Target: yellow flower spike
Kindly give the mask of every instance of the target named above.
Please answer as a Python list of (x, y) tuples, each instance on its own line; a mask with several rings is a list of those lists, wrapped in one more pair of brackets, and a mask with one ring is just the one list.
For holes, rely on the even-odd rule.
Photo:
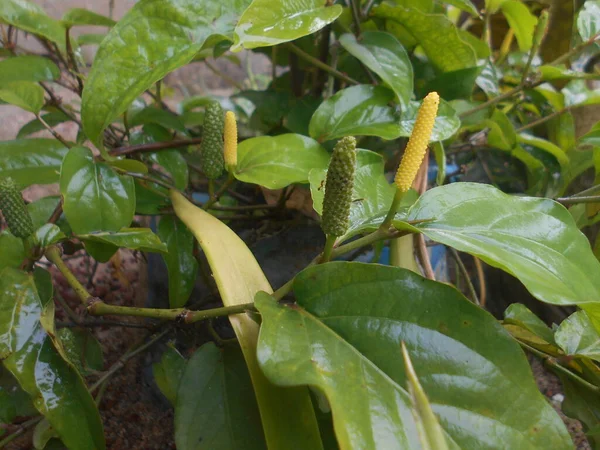
[(439, 95), (435, 92), (431, 92), (425, 97), (421, 106), (418, 112), (414, 127), (405, 150), (403, 157), (395, 177), (395, 184), (402, 193), (406, 192), (410, 189), (424, 158), (432, 132), (439, 104)]
[(228, 111), (225, 116), (224, 135), (224, 161), (227, 168), (229, 171), (237, 165), (237, 149), (238, 139), (236, 118), (234, 112)]

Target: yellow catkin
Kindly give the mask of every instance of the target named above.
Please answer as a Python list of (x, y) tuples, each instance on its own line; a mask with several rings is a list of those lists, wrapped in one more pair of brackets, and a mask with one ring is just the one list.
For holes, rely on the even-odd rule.
[(226, 168), (234, 168), (237, 164), (237, 149), (238, 139), (236, 118), (234, 112), (228, 111), (225, 116), (224, 135), (224, 160)]
[(439, 95), (435, 92), (431, 92), (425, 97), (421, 106), (418, 112), (414, 127), (405, 150), (403, 157), (395, 177), (395, 183), (401, 192), (407, 192), (411, 187), (421, 165), (427, 149), (432, 132), (439, 104)]

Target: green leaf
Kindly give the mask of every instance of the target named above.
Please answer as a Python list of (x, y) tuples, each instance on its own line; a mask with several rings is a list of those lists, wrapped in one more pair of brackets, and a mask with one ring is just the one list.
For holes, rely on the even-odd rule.
[(15, 377), (21, 386), (34, 400), (34, 406), (45, 416), (69, 449), (80, 450), (94, 449), (103, 450), (105, 445), (100, 416), (93, 400), (81, 378), (72, 366), (64, 361), (54, 348), (50, 339), (40, 324), (43, 306), (36, 285), (32, 276), (20, 271), (6, 268), (0, 275), (0, 354), (4, 365)]
[(119, 159), (109, 162), (110, 167), (115, 167), (125, 171), (130, 172), (142, 174), (147, 174), (149, 171), (147, 165), (140, 161), (132, 159)]
[(558, 162), (562, 166), (567, 166), (569, 163), (569, 158), (567, 154), (559, 147), (551, 142), (541, 138), (528, 134), (524, 133), (520, 133), (517, 137), (517, 141), (520, 143), (530, 145), (537, 148), (541, 149), (554, 156)]
[(559, 326), (555, 333), (555, 339), (557, 344), (567, 355), (576, 356), (585, 356), (600, 362), (600, 336), (589, 319), (585, 311), (577, 311), (564, 320)]
[(321, 147), (319, 143), (308, 137), (297, 134), (286, 134), (277, 136), (264, 136), (243, 140), (238, 147), (238, 163), (233, 175), (240, 181), (257, 184), (272, 189), (279, 189), (294, 183), (304, 183), (308, 181), (309, 172), (316, 168), (326, 168), (329, 161), (329, 155), (326, 150)]
[(329, 5), (322, 0), (288, 1), (274, 2), (270, 0), (254, 0), (242, 15), (234, 30), (234, 44), (231, 51), (239, 51), (243, 48), (249, 49), (276, 45), (297, 39), (316, 32), (337, 19), (342, 12), (342, 7), (338, 5)]
[(568, 80), (577, 79), (598, 79), (598, 75), (589, 73), (572, 70), (563, 65), (557, 66), (544, 65), (537, 68), (537, 70), (541, 76), (540, 81)]
[(152, 365), (153, 376), (156, 383), (162, 393), (169, 401), (174, 406), (176, 406), (177, 396), (177, 392), (179, 387), (180, 381), (186, 367), (186, 360), (173, 346), (169, 344), (163, 353), (160, 360)]
[(394, 21), (403, 26), (410, 35), (423, 49), (434, 67), (441, 72), (454, 71), (478, 65), (474, 49), (461, 39), (457, 28), (444, 14), (429, 14), (414, 8), (409, 8), (396, 4), (384, 3), (373, 9), (374, 16)]
[[(445, 140), (451, 137), (457, 132), (460, 127), (461, 122), (454, 109), (444, 100), (440, 100), (437, 117), (436, 117), (432, 134), (430, 140), (432, 142)], [(411, 101), (406, 109), (402, 113), (402, 117), (400, 123), (400, 136), (410, 137), (421, 102), (419, 101)]]
[(42, 87), (36, 83), (25, 81), (6, 83), (0, 87), (0, 99), (8, 103), (19, 107), (35, 114), (39, 113), (44, 104), (44, 91)]
[(25, 252), (22, 239), (13, 236), (8, 230), (0, 231), (0, 247), (3, 251), (0, 255), (0, 271), (6, 267), (18, 268), (24, 260), (25, 256)]
[(393, 92), (382, 86), (360, 85), (341, 90), (321, 104), (312, 117), (309, 126), (309, 135), (320, 142), (352, 135), (361, 135), (376, 136), (389, 140), (397, 138), (400, 134), (398, 123), (398, 115), (393, 108), (387, 105), (395, 98)]
[(588, 88), (585, 80), (573, 80), (560, 91), (564, 94), (564, 103), (565, 107), (592, 105), (600, 104), (600, 92), (597, 90)]
[(577, 22), (577, 28), (582, 39), (586, 41), (596, 36), (600, 33), (600, 1), (596, 0), (594, 1), (586, 1), (583, 6), (578, 15)]
[(51, 426), (47, 419), (44, 419), (35, 426), (33, 433), (32, 440), (33, 445), (36, 450), (44, 450), (49, 441), (53, 438), (58, 437), (57, 433)]
[(168, 252), (162, 256), (167, 267), (169, 287), (169, 303), (171, 308), (179, 308), (184, 306), (191, 295), (198, 272), (198, 264), (196, 259), (193, 254), (194, 244), (194, 238), (192, 234), (178, 218), (170, 216), (163, 216), (160, 220), (157, 233), (162, 242), (166, 244)]
[(431, 189), (418, 199), (408, 213), (407, 220), (435, 219), (414, 226), (433, 240), (474, 255), (491, 265), (502, 269), (518, 278), (535, 297), (547, 303), (563, 305), (574, 304), (597, 304), (600, 293), (600, 264), (592, 253), (588, 240), (578, 229), (569, 212), (561, 205), (551, 200), (528, 197), (510, 196), (491, 186), (473, 183), (457, 183)]
[(526, 329), (545, 340), (547, 343), (554, 343), (554, 332), (538, 317), (529, 310), (525, 305), (518, 303), (512, 303), (504, 312), (505, 323), (508, 323), (518, 325)]
[(78, 35), (77, 42), (79, 46), (90, 45), (100, 45), (105, 37), (106, 37), (106, 34), (83, 34), (79, 36)]
[(564, 414), (581, 422), (586, 433), (586, 436), (592, 449), (597, 450), (600, 443), (600, 433), (598, 429), (598, 424), (600, 421), (600, 395), (581, 385), (571, 380), (570, 378), (558, 373), (560, 379), (564, 390), (565, 398), (561, 408)]
[(28, 81), (32, 82), (47, 81), (51, 81), (60, 78), (60, 69), (49, 59), (44, 57), (32, 55), (24, 55), (5, 59), (0, 62), (0, 86), (17, 81)]
[[(270, 383), (259, 368), (256, 356), (256, 344), (258, 339), (259, 325), (246, 313), (229, 316), (230, 321), (242, 348), (255, 391), (266, 440), (270, 448), (279, 449), (288, 449), (293, 446), (318, 450), (323, 448), (314, 411), (308, 391), (305, 387), (293, 389), (285, 389)], [(273, 292), (270, 285), (252, 253), (236, 233), (219, 220), (191, 203), (179, 192), (171, 191), (171, 198), (176, 214), (193, 232), (205, 255), (212, 271), (218, 289), (225, 306), (231, 306), (252, 302), (256, 293), (260, 291)]]
[(120, 248), (125, 248), (142, 251), (149, 252), (167, 253), (167, 246), (148, 228), (124, 228), (116, 232), (101, 232), (90, 234), (78, 234), (77, 237), (85, 243), (94, 242), (111, 245)]
[(363, 33), (358, 41), (353, 34), (344, 34), (339, 39), (340, 44), (351, 54), (357, 58), (370, 69), (382, 78), (385, 83), (395, 92), (401, 105), (406, 106), (410, 100), (413, 92), (413, 74), (412, 65), (406, 51), (400, 42), (390, 33), (378, 31), (367, 31)]
[(401, 345), (409, 393), (412, 401), (413, 412), (420, 440), (424, 449), (448, 450), (448, 446), (442, 429), (437, 418), (432, 409), (429, 400), (420, 383), (405, 345), (403, 341)]
[(41, 7), (34, 3), (24, 0), (3, 0), (0, 3), (0, 20), (15, 27), (23, 30), (46, 38), (53, 42), (57, 43), (62, 49), (65, 45), (65, 30), (60, 22), (49, 17)]
[(183, 450), (232, 450), (236, 449), (261, 450), (266, 449), (259, 413), (249, 374), (241, 350), (236, 346), (227, 346), (222, 349), (218, 348), (210, 341), (197, 350), (188, 362), (180, 381), (175, 410), (175, 439), (177, 448)]
[[(343, 241), (355, 235), (366, 231), (375, 230), (383, 221), (391, 205), (396, 190), (394, 185), (389, 183), (384, 174), (384, 162), (381, 156), (368, 150), (358, 149), (357, 154), (357, 160), (352, 197), (353, 201), (350, 208), (349, 225), (347, 233), (339, 239)], [(315, 169), (310, 172), (309, 177), (313, 207), (318, 214), (322, 215), (324, 192), (323, 186), (326, 178), (327, 168)], [(404, 209), (415, 201), (414, 190), (405, 196), (400, 207)]]
[(586, 145), (596, 146), (600, 147), (600, 123), (597, 123), (590, 131), (579, 139), (579, 143)]
[(33, 415), (37, 412), (34, 408), (30, 398), (21, 388), (10, 372), (0, 365), (0, 423), (7, 424), (12, 422), (14, 418), (20, 416), (24, 417)]
[(101, 26), (112, 27), (117, 23), (112, 19), (89, 10), (81, 8), (73, 8), (66, 12), (62, 17), (61, 21), (65, 26), (69, 27), (81, 25)]
[(124, 112), (133, 100), (168, 73), (188, 63), (214, 34), (218, 40), (232, 39), (234, 26), (241, 12), (248, 4), (250, 0), (226, 0), (219, 2), (208, 0), (162, 0), (158, 11), (155, 1), (137, 2), (110, 31), (100, 45), (85, 85), (82, 101), (82, 121), (84, 130), (89, 139), (98, 146), (102, 146), (101, 133), (114, 119)]
[(474, 16), (480, 16), (476, 6), (469, 0), (444, 0), (444, 3), (454, 6)]
[(437, 167), (436, 184), (439, 185), (443, 185), (445, 181), (446, 177), (446, 155), (444, 147), (442, 142), (436, 142), (431, 145), (431, 149), (434, 155)]
[(180, 150), (175, 149), (171, 150), (164, 150), (157, 152), (147, 154), (145, 157), (149, 161), (162, 167), (166, 173), (170, 176), (173, 181), (173, 185), (180, 190), (184, 190), (187, 188), (189, 180), (189, 170), (188, 165)]
[(443, 98), (447, 100), (470, 98), (476, 81), (483, 70), (485, 66), (476, 66), (454, 71), (441, 73), (428, 83), (421, 91), (425, 95), (430, 92), (435, 91)]
[(58, 226), (52, 223), (47, 223), (42, 226), (36, 230), (33, 236), (34, 242), (41, 247), (44, 248), (57, 243), (62, 240), (66, 239), (66, 235), (62, 232)]
[[(36, 118), (22, 126), (17, 135), (17, 139), (25, 138), (29, 135), (46, 129), (42, 122)], [(51, 127), (53, 127), (59, 124), (73, 120), (61, 111), (56, 112), (52, 112), (42, 115), (42, 119)]]
[(522, 52), (526, 52), (531, 49), (533, 41), (533, 36), (537, 23), (537, 18), (530, 12), (528, 7), (519, 0), (507, 0), (502, 3), (501, 8), (502, 12), (507, 20), (511, 29), (513, 30), (519, 46), (519, 48)]
[(11, 141), (0, 141), (0, 176), (13, 178), (18, 185), (25, 187), (34, 184), (49, 184), (58, 182), (61, 163), (68, 150), (61, 143), (54, 139), (19, 139)]
[(420, 448), (410, 408), (410, 400), (405, 390), (406, 374), (400, 352), (401, 341), (405, 343), (433, 410), (445, 431), (451, 448), (473, 449), (494, 448), (502, 441), (501, 448), (572, 449), (571, 440), (561, 420), (537, 389), (526, 359), (516, 342), (508, 335), (491, 315), (471, 303), (453, 287), (425, 279), (408, 270), (393, 267), (358, 263), (334, 262), (306, 269), (295, 278), (294, 289), (298, 305), (279, 305), (264, 294), (256, 297), (256, 304), (262, 315), (262, 323), (258, 355), (261, 366), (270, 379), (284, 385), (309, 384), (325, 392), (331, 406), (340, 449), (362, 448), (409, 449)]
[(74, 233), (79, 234), (84, 234), (101, 231), (117, 231), (131, 224), (135, 208), (135, 193), (133, 179), (128, 176), (120, 176), (108, 164), (95, 162), (91, 151), (83, 147), (76, 147), (71, 149), (65, 157), (61, 168), (60, 189), (64, 199), (63, 209)]
[(101, 344), (99, 342), (89, 330), (81, 329), (72, 329), (67, 327), (58, 329), (58, 337), (65, 352), (69, 360), (83, 376), (90, 374), (94, 371), (102, 371), (104, 363)]

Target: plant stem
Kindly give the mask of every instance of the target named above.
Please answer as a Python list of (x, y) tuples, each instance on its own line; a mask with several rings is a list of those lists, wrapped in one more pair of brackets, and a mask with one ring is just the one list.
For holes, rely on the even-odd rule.
[(401, 189), (396, 189), (395, 195), (389, 210), (383, 222), (379, 228), (384, 229), (389, 228), (394, 218), (400, 204), (404, 195), (405, 194), (399, 190)]
[(68, 148), (72, 148), (72, 145), (67, 141), (57, 132), (43, 119), (40, 113), (37, 113), (36, 116), (37, 118), (47, 130), (51, 133), (54, 138), (61, 142), (64, 146)]
[(586, 41), (578, 45), (566, 53), (557, 58), (553, 61), (547, 65), (555, 65), (560, 64), (566, 61), (584, 49), (588, 46), (594, 44), (596, 40), (600, 37), (600, 31)]
[(334, 245), (336, 240), (336, 236), (328, 235), (326, 237), (326, 241), (323, 253), (321, 258), (320, 263), (325, 263), (330, 261), (333, 248)]
[(229, 174), (228, 178), (218, 190), (214, 193), (214, 184), (213, 180), (209, 180), (209, 185), (208, 183), (209, 191), (209, 200), (203, 205), (203, 209), (207, 210), (216, 203), (217, 203), (221, 196), (225, 193), (235, 180), (234, 175)]
[(429, 279), (435, 281), (435, 274), (430, 260), (425, 241), (424, 235), (419, 233), (416, 237), (416, 253), (424, 272), (424, 275)]
[(145, 308), (110, 305), (98, 300), (91, 303), (87, 309), (89, 314), (94, 316), (107, 315), (128, 316), (143, 317), (166, 320), (180, 320), (187, 324), (216, 317), (226, 316), (230, 315), (243, 313), (250, 310), (255, 310), (253, 303), (222, 307), (199, 311), (192, 311), (185, 308), (171, 309), (165, 309)]
[(357, 0), (346, 0), (346, 2), (347, 6), (351, 9), (352, 13), (352, 15), (355, 27), (355, 33), (357, 37), (359, 37), (361, 33), (361, 27), (359, 13), (359, 6)]
[(65, 35), (67, 56), (67, 60), (71, 65), (72, 72), (77, 81), (78, 87), (78, 91), (80, 97), (83, 91), (83, 83), (81, 78), (79, 74), (79, 70), (76, 58), (71, 44), (70, 33), (70, 28), (68, 25), (65, 29)]
[(169, 149), (184, 147), (192, 145), (197, 145), (202, 142), (202, 138), (191, 138), (193, 139), (181, 140), (176, 140), (168, 142), (160, 142), (136, 145), (116, 148), (111, 150), (110, 153), (113, 156), (123, 156), (132, 154), (146, 152), (152, 152)]
[(359, 84), (359, 82), (351, 78), (339, 71), (322, 62), (320, 60), (305, 52), (293, 44), (289, 42), (285, 44), (288, 49), (294, 53), (312, 64), (317, 67), (325, 71), (330, 74), (339, 78), (349, 84)]
[(478, 276), (479, 283), (480, 299), (480, 306), (485, 308), (487, 292), (485, 279), (485, 275), (482, 263), (478, 257), (474, 256), (473, 257), (476, 268)]
[(600, 196), (578, 196), (576, 197), (557, 198), (556, 201), (564, 205), (569, 205), (583, 203), (596, 203), (600, 202)]
[(542, 359), (545, 364), (554, 369), (562, 373), (576, 382), (580, 384), (594, 392), (599, 392), (600, 388), (590, 383), (573, 372), (561, 365), (555, 358), (544, 353), (515, 338), (520, 345), (525, 349)]
[(153, 337), (147, 342), (128, 352), (120, 358), (116, 363), (112, 365), (110, 369), (106, 372), (90, 387), (89, 392), (92, 393), (115, 373), (119, 370), (124, 367), (127, 362), (136, 355), (153, 345), (153, 344), (159, 340), (166, 334), (170, 331), (170, 328), (167, 328)]
[(451, 247), (447, 247), (450, 251), (458, 266), (463, 275), (466, 280), (468, 288), (472, 297), (474, 303), (479, 306), (480, 302), (468, 272), (458, 253), (455, 249)]
[(570, 111), (571, 107), (567, 107), (560, 110), (554, 112), (548, 115), (549, 116), (542, 117), (534, 121), (522, 126), (516, 130), (517, 134), (525, 130), (535, 127), (563, 114)]
[(93, 298), (88, 292), (84, 286), (80, 283), (72, 272), (62, 259), (60, 249), (56, 246), (51, 246), (45, 251), (45, 257), (55, 265), (78, 296), (83, 304), (86, 306), (90, 298)]
[(223, 72), (216, 67), (211, 64), (208, 60), (203, 61), (209, 69), (218, 76), (222, 78), (236, 88), (241, 91), (245, 90), (244, 89), (242, 85), (227, 74)]
[(597, 192), (600, 191), (600, 184), (598, 184), (578, 193), (574, 194), (569, 197), (577, 197), (588, 196)]
[(30, 428), (34, 426), (42, 420), (44, 416), (39, 416), (31, 419), (21, 424), (17, 430), (4, 438), (0, 442), (0, 448), (3, 448), (11, 442), (26, 432)]

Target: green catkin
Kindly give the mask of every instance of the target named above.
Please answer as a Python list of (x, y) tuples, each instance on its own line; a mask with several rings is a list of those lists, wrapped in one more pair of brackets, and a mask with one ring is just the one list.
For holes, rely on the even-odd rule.
[(347, 231), (352, 195), (356, 162), (356, 141), (354, 137), (344, 137), (336, 144), (331, 157), (326, 177), (322, 219), (322, 229), (326, 235), (338, 237), (343, 235)]
[(213, 180), (218, 178), (222, 173), (224, 169), (223, 143), (224, 113), (221, 106), (218, 102), (214, 102), (206, 107), (203, 129), (202, 142), (200, 146), (201, 158), (201, 166), (203, 171), (208, 178)]
[(15, 236), (21, 238), (26, 238), (33, 233), (33, 223), (21, 194), (13, 180), (10, 177), (5, 179), (0, 179), (0, 209), (11, 233)]

